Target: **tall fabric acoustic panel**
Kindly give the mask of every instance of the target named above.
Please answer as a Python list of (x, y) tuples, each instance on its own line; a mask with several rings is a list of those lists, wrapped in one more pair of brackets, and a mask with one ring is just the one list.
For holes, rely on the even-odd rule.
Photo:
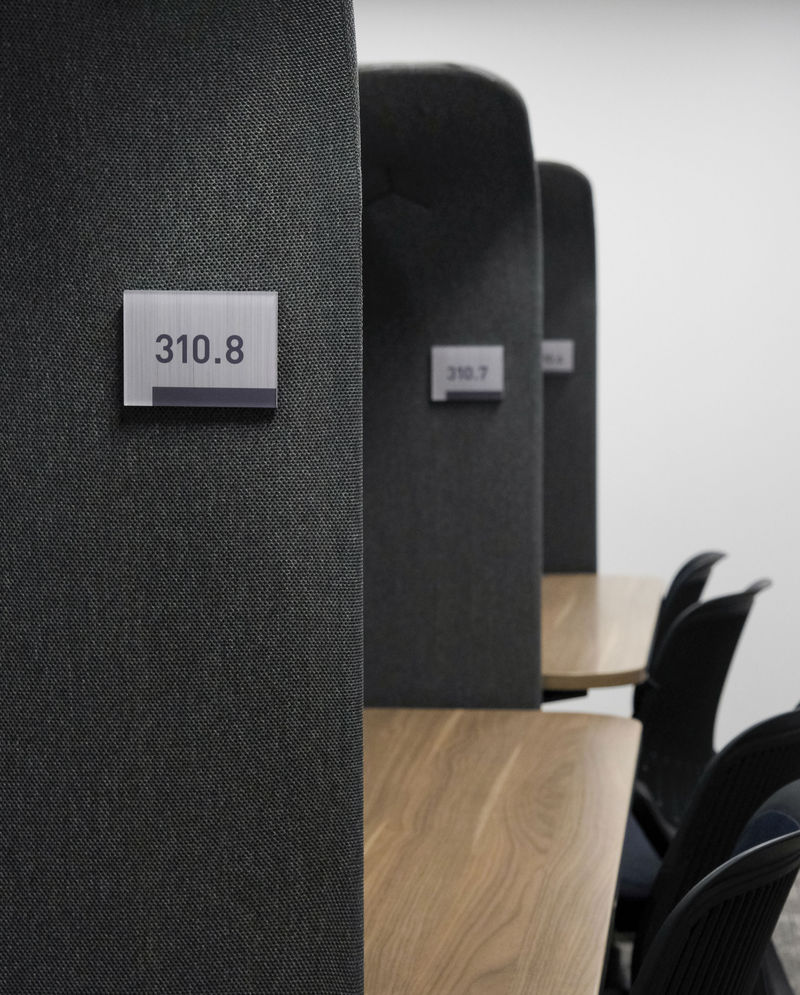
[[(595, 572), (597, 568), (596, 455), (596, 298), (595, 237), (592, 190), (586, 177), (571, 167), (556, 163), (542, 162), (539, 167), (544, 244), (545, 328), (544, 365), (544, 572)], [(567, 356), (567, 366), (558, 365)]]
[[(453, 66), (364, 68), (360, 76), (364, 209), (365, 699), (369, 705), (446, 706), (537, 706), (540, 699), (539, 619), (540, 545), (540, 466), (541, 398), (538, 390), (541, 312), (538, 199), (526, 110), (517, 94), (486, 74)], [(505, 387), (503, 400), (431, 401), (431, 347), (469, 345), (504, 347)]]
[[(355, 993), (362, 985), (361, 699), (362, 633), (360, 214), (356, 77), (349, 3), (143, 0), (6, 0), (0, 9), (3, 201), (0, 386), (2, 487), (0, 722), (0, 992), (30, 995), (208, 993)], [(273, 413), (253, 409), (122, 407), (122, 302), (125, 289), (275, 291), (279, 296), (279, 408)]]

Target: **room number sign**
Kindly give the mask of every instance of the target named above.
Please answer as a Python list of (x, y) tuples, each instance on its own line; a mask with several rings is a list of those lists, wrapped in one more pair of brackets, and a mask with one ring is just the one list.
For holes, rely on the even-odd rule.
[(277, 408), (277, 294), (270, 292), (164, 291), (126, 290), (123, 299), (124, 373), (124, 405), (129, 406), (248, 407)]
[(435, 402), (458, 401), (500, 401), (504, 392), (504, 346), (434, 346), (431, 350), (431, 400)]
[(543, 373), (573, 373), (575, 369), (575, 345), (574, 340), (558, 339), (546, 339), (542, 341), (541, 366)]

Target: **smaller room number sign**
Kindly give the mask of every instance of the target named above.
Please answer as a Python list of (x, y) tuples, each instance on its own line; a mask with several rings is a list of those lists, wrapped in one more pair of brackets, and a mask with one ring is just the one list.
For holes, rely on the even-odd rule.
[(435, 402), (460, 401), (497, 401), (502, 400), (505, 388), (504, 377), (504, 346), (434, 346), (431, 350), (431, 400)]

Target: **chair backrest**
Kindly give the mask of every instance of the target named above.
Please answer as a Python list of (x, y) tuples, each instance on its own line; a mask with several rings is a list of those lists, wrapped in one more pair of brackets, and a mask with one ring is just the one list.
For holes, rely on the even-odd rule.
[(648, 667), (666, 633), (678, 616), (689, 607), (699, 601), (714, 565), (726, 555), (723, 553), (710, 551), (698, 554), (690, 559), (678, 570), (662, 600), (654, 630), (649, 656)]
[[(135, 3), (6, 0), (0, 8), (0, 166), (4, 187), (0, 297), (1, 515), (0, 704), (0, 990), (7, 992), (358, 992), (362, 974), (360, 181), (353, 25), (347, 0)], [(278, 410), (123, 406), (121, 304), (127, 289), (278, 292), (280, 400)]]
[(545, 572), (595, 572), (597, 567), (597, 510), (596, 506), (597, 444), (597, 375), (595, 233), (592, 191), (588, 179), (574, 168), (559, 163), (541, 162), (538, 166), (540, 184), (544, 257), (544, 377), (543, 562)]
[(634, 952), (634, 965), (639, 963), (666, 917), (684, 895), (706, 875), (730, 857), (738, 840), (754, 813), (778, 790), (800, 778), (800, 711), (795, 710), (769, 719), (750, 728), (731, 741), (710, 763), (699, 781), (688, 808), (666, 853), (641, 925)]
[(663, 817), (674, 826), (678, 824), (701, 773), (713, 754), (713, 733), (720, 696), (743, 628), (756, 596), (769, 582), (759, 581), (741, 593), (716, 598), (689, 606), (672, 624), (661, 642), (649, 668), (647, 680), (637, 690), (634, 700), (634, 715), (644, 724), (637, 777), (647, 785)]
[[(540, 700), (541, 424), (541, 268), (538, 199), (526, 110), (517, 93), (491, 76), (455, 66), (365, 67), (360, 74), (364, 198), (365, 700), (370, 705), (447, 706), (536, 706)], [(436, 402), (431, 400), (432, 346), (501, 346), (504, 350), (505, 386), (502, 400)]]
[(800, 823), (794, 821), (795, 831), (761, 843), (724, 863), (701, 881), (680, 901), (659, 930), (635, 979), (630, 995), (751, 995), (772, 933), (800, 866)]

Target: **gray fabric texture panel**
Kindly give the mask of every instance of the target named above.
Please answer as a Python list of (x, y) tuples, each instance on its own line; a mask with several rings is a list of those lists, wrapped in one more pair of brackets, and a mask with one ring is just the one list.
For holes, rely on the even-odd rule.
[[(539, 605), (541, 504), (540, 473), (541, 393), (539, 388), (541, 323), (540, 262), (537, 191), (526, 111), (518, 95), (492, 77), (453, 66), (364, 68), (360, 74), (364, 194), (365, 654), (365, 698), (369, 705), (512, 707), (537, 706), (540, 700)], [(503, 345), (505, 349), (505, 398), (498, 403), (430, 402), (430, 347), (436, 345)]]
[(570, 166), (544, 162), (539, 164), (544, 245), (545, 335), (546, 339), (567, 339), (575, 342), (575, 369), (573, 373), (544, 375), (544, 571), (549, 572), (595, 572), (597, 567), (596, 454), (596, 398), (597, 390), (595, 237), (592, 192), (587, 178)]
[[(2, 477), (0, 720), (0, 991), (7, 993), (201, 993), (353, 993), (362, 990), (362, 636), (360, 192), (356, 75), (350, 3), (337, 0), (271, 2), (6, 0), (0, 11), (2, 102), (0, 160), (4, 186), (0, 300), (0, 470)], [(279, 295), (279, 410), (122, 408), (121, 302), (126, 289), (275, 290)]]

